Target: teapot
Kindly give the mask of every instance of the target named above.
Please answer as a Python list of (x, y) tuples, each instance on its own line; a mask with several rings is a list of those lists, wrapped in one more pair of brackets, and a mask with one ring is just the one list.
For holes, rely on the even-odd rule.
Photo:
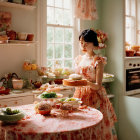
[(8, 73), (6, 76), (1, 78), (0, 81), (1, 82), (3, 82), (3, 85), (7, 88), (12, 88), (13, 87), (12, 82), (13, 77), (14, 78), (18, 79), (18, 75), (15, 73)]

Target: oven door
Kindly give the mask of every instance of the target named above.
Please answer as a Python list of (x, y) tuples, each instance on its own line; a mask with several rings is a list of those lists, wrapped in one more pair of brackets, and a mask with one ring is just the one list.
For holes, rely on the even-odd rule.
[(133, 69), (126, 69), (126, 91), (139, 90), (140, 90), (140, 68), (137, 68)]

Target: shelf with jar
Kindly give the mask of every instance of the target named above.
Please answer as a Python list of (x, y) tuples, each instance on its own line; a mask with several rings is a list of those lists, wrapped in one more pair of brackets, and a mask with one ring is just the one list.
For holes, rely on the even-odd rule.
[(34, 34), (30, 33), (23, 33), (21, 32), (17, 33), (13, 30), (9, 30), (11, 31), (6, 31), (0, 32), (0, 46), (6, 47), (7, 46), (33, 46), (37, 45), (38, 42), (36, 41), (34, 41)]
[(34, 10), (36, 7), (37, 6), (24, 4), (16, 3), (8, 2), (4, 1), (0, 1), (0, 6), (11, 8), (17, 8), (27, 10)]

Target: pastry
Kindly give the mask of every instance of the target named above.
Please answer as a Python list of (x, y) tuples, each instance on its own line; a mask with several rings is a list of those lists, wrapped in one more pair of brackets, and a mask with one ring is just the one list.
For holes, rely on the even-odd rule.
[(134, 56), (135, 51), (133, 50), (126, 50), (126, 56), (130, 57)]
[(64, 79), (63, 81), (63, 85), (68, 86), (86, 86), (87, 84), (87, 80), (86, 79), (82, 79), (81, 75), (77, 74), (71, 74), (69, 77), (69, 79)]
[(135, 56), (140, 56), (140, 51), (137, 51), (135, 54)]
[(0, 41), (4, 41), (8, 40), (8, 36), (6, 35), (0, 35)]
[(139, 51), (140, 46), (136, 45), (134, 45), (130, 48), (135, 51)]
[(35, 109), (36, 113), (43, 115), (50, 114), (52, 107), (52, 106), (45, 101), (41, 101), (43, 102), (40, 102), (35, 105)]

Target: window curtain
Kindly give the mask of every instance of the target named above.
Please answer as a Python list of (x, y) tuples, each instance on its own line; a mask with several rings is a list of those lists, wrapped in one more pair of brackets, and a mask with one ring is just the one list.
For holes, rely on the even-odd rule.
[(98, 16), (97, 15), (96, 4), (95, 0), (73, 0), (75, 1), (74, 5), (75, 3), (75, 10), (74, 14), (76, 18), (78, 18), (86, 20), (96, 20)]

